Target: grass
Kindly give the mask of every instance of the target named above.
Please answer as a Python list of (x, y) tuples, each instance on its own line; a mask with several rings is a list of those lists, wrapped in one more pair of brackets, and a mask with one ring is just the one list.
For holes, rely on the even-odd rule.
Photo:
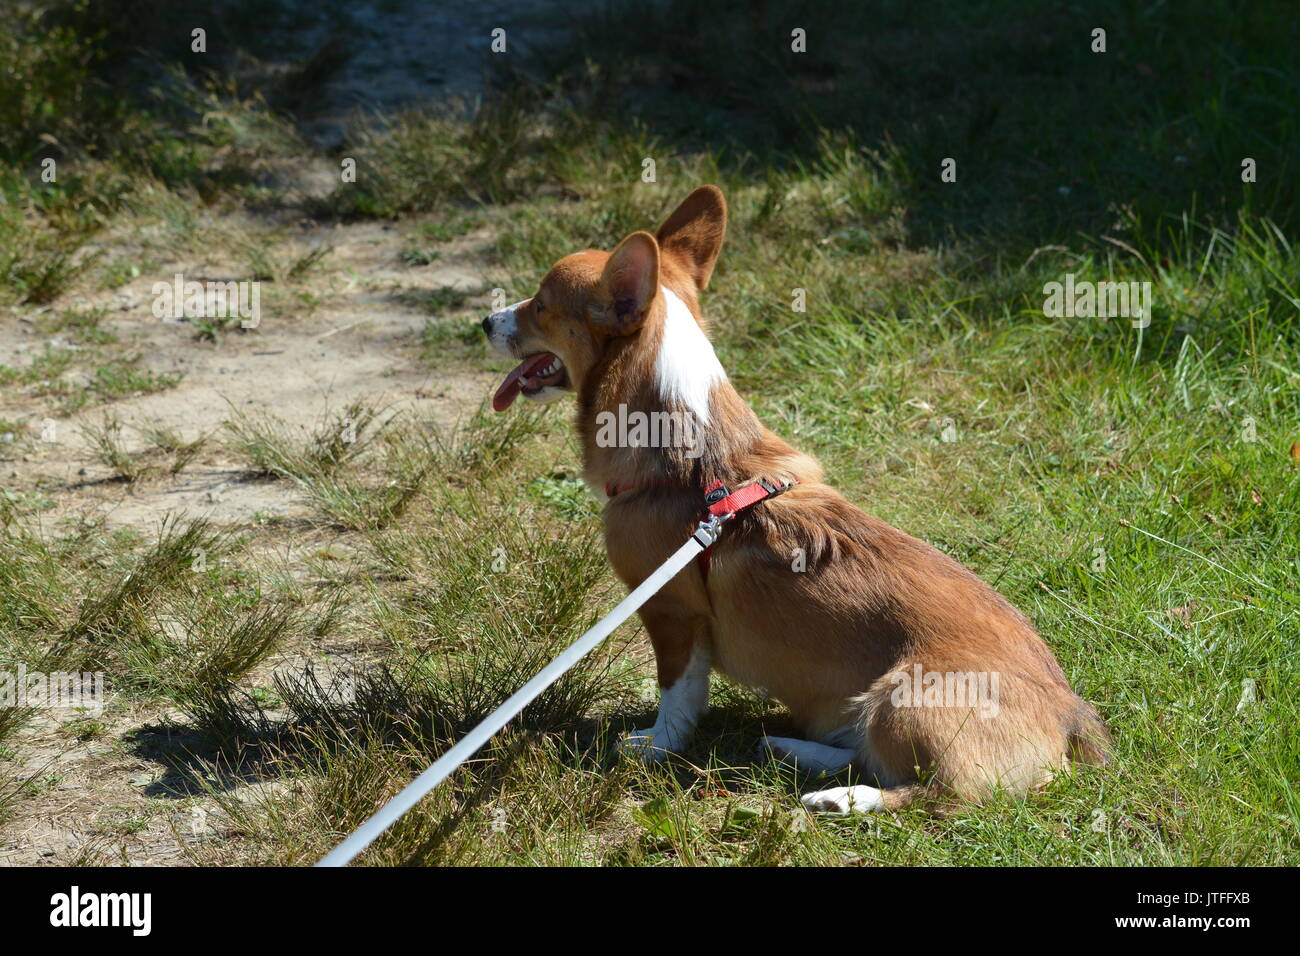
[[(163, 427), (145, 428), (141, 434), (148, 447), (142, 452), (131, 452), (126, 446), (123, 423), (111, 413), (107, 413), (99, 422), (86, 422), (80, 430), (87, 443), (100, 462), (110, 468), (116, 477), (129, 483), (154, 474), (177, 475), (198, 455), (208, 441), (208, 436), (202, 435), (191, 441), (187, 441), (170, 429)], [(169, 462), (158, 461), (164, 456), (171, 457)]]
[[(1110, 0), (1080, 13), (1003, 3), (843, 6), (722, 3), (704, 20), (684, 0), (583, 13), (573, 33), (513, 68), (478, 108), (418, 108), (349, 130), (348, 149), (366, 175), (290, 212), (330, 219), (396, 218), (408, 269), (444, 259), (471, 229), (495, 233), (491, 284), (523, 298), (558, 256), (652, 227), (696, 184), (720, 182), (731, 203), (730, 236), (704, 305), (722, 363), (768, 425), (824, 462), (831, 482), (862, 507), (967, 563), (1034, 619), (1075, 686), (1097, 705), (1115, 733), (1115, 762), (1059, 778), (1042, 793), (937, 820), (912, 811), (853, 822), (792, 813), (813, 779), (754, 759), (758, 736), (792, 731), (779, 706), (715, 676), (712, 709), (687, 753), (653, 768), (616, 756), (618, 738), (652, 717), (654, 697), (645, 636), (626, 626), (360, 857), (369, 865), (1294, 865), (1300, 855), (1297, 579), (1300, 575), (1300, 270), (1296, 210), (1297, 25), (1282, 3), (1209, 3), (1185, 10)], [(286, 482), (310, 509), (311, 519), (223, 531), (175, 521), (145, 536), (111, 534), (93, 523), (41, 528), (21, 495), (0, 497), (0, 666), (104, 668), (115, 692), (169, 717), (156, 736), (187, 741), (155, 752), (140, 727), (117, 743), (162, 765), (165, 788), (212, 805), (228, 837), (189, 846), (194, 863), (311, 864), (617, 599), (565, 408), (464, 411), (459, 427), (439, 429), (356, 403), (304, 433), (232, 409), (219, 441), (253, 479)], [(64, 157), (93, 181), (50, 190), (23, 176), (6, 182), (0, 217), (0, 283), (15, 302), (55, 302), (40, 329), (83, 348), (34, 351), (28, 366), (0, 369), (5, 394), (61, 396), (72, 371), (90, 369), (85, 394), (103, 401), (168, 384), (127, 359), (103, 314), (64, 312), (59, 296), (100, 274), (92, 242), (109, 211), (132, 208), (181, 244), (206, 242), (203, 203), (243, 212), (286, 201), (260, 189), (260, 170), (305, 148), (292, 132), (292, 111), (346, 54), (338, 44), (303, 51), (285, 82), (261, 101), (222, 72), (169, 74), (161, 104), (134, 107), (111, 143), (68, 101), (56, 99)], [(438, 371), (494, 365), (465, 316), (477, 293), (450, 287), (421, 292), (423, 357)], [(1046, 315), (1044, 286), (1068, 273), (1081, 280), (1150, 282), (1152, 323)], [(52, 32), (42, 47), (20, 23), (2, 42), (92, 100), (104, 75), (95, 56), (122, 40)], [(283, 249), (281, 231), (239, 228), (222, 240), (250, 275), (291, 283), (321, 265), (328, 247)], [(204, 447), (160, 430), (133, 456), (109, 417), (90, 429), (106, 463), (127, 480), (183, 467)], [(42, 154), (36, 101), (2, 97), (26, 168)], [(0, 814), (18, 812), (32, 790), (0, 761)], [(0, 710), (0, 748), (21, 749), (31, 712)], [(110, 258), (101, 278), (110, 286), (154, 251)], [(272, 540), (308, 553), (290, 572), (266, 556)], [(229, 5), (228, 37), (255, 7), (290, 16), (276, 4)], [(20, 423), (0, 422), (1, 452), (29, 438)], [(791, 27), (808, 29), (809, 54), (788, 53)], [(100, 722), (78, 722), (64, 735), (111, 736)], [(1109, 30), (1105, 57), (1087, 49), (1094, 25)], [(958, 183), (939, 182), (939, 161), (957, 157)], [(1259, 160), (1259, 182), (1240, 181), (1241, 157)], [(643, 159), (655, 159), (657, 182), (642, 181)]]
[[(108, 403), (125, 397), (160, 392), (174, 387), (183, 377), (178, 373), (158, 373), (141, 366), (143, 355), (114, 345), (81, 347), (74, 345), (53, 346), (47, 343), (25, 366), (13, 367), (0, 365), (0, 386), (15, 385), (18, 393), (30, 397), (56, 399), (54, 410), (61, 415), (69, 415), (89, 405)], [(77, 337), (96, 343), (113, 340), (82, 332)]]

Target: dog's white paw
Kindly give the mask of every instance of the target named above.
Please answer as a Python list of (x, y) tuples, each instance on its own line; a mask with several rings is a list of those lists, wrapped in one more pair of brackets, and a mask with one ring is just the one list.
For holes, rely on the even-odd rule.
[(801, 802), (809, 811), (844, 815), (858, 813), (867, 813), (883, 809), (883, 794), (878, 788), (859, 785), (833, 788), (804, 794), (801, 798)]
[(653, 728), (635, 731), (624, 737), (619, 745), (619, 752), (649, 762), (663, 761), (673, 749), (667, 736), (658, 732)]

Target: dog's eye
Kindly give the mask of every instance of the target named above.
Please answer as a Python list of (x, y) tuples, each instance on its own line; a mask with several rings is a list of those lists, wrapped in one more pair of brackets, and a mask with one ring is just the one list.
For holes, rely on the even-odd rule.
[(534, 299), (537, 312), (544, 311), (545, 307), (544, 303), (542, 303), (540, 299)]

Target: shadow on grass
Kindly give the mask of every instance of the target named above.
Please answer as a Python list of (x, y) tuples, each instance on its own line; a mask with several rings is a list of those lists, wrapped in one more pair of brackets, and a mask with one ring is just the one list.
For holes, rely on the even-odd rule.
[[(659, 5), (613, 4), (581, 21), (570, 48), (536, 53), (564, 86), (586, 97), (586, 109), (616, 121), (633, 117), (672, 142), (715, 150), (741, 168), (752, 162), (796, 167), (817, 157), (822, 129), (874, 150), (897, 190), (915, 242), (938, 243), (955, 232), (982, 231), (1033, 244), (1102, 229), (1129, 212), (1141, 223), (1186, 210), (1215, 219), (1234, 219), (1237, 207), (1254, 209), (1294, 231), (1300, 73), (1295, 56), (1300, 23), (1287, 3), (1164, 5), (1108, 0), (1082, 8), (996, 0), (977, 2), (780, 3), (775, 0), (670, 1)], [(1257, 161), (1258, 183), (1244, 186), (1241, 162), (1249, 156)], [(943, 159), (956, 160), (956, 183), (940, 182)], [(806, 30), (806, 53), (791, 51), (793, 30)], [(1093, 52), (1095, 28), (1105, 29), (1106, 52)]]

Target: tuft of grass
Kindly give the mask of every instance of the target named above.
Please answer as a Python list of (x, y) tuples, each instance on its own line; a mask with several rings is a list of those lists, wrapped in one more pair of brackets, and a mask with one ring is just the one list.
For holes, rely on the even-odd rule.
[(114, 416), (106, 415), (99, 424), (89, 423), (82, 426), (80, 430), (102, 463), (109, 467), (122, 481), (133, 482), (143, 474), (141, 460), (127, 451), (122, 438), (122, 423)]
[[(186, 441), (172, 429), (154, 426), (137, 430), (150, 447), (145, 453), (134, 454), (127, 450), (124, 438), (124, 425), (110, 412), (97, 423), (88, 422), (79, 429), (101, 462), (111, 469), (118, 478), (127, 482), (134, 482), (154, 472), (163, 470), (172, 475), (178, 474), (202, 451), (208, 440), (208, 435), (201, 435), (192, 441)], [(160, 455), (170, 457), (170, 461), (163, 465), (149, 459)]]
[[(0, 365), (0, 386), (13, 385), (22, 386), (32, 396), (38, 398), (52, 397), (58, 400), (57, 411), (64, 415), (72, 414), (93, 401), (108, 402), (136, 395), (154, 393), (174, 387), (183, 377), (178, 373), (158, 373), (140, 366), (141, 355), (112, 352), (105, 357), (95, 346), (85, 347), (65, 342), (61, 344), (49, 344), (24, 367), (16, 368)], [(82, 366), (97, 362), (92, 373), (82, 377), (70, 373)], [(92, 331), (79, 337), (94, 339), (101, 337)], [(95, 323), (90, 328), (97, 329), (97, 320), (90, 320)]]
[(86, 310), (62, 310), (51, 320), (40, 323), (43, 331), (70, 334), (78, 344), (89, 346), (109, 345), (117, 341), (116, 333), (103, 326), (108, 314), (104, 307), (96, 307)]
[(285, 250), (285, 244), (282, 238), (273, 234), (255, 234), (246, 232), (230, 238), (231, 251), (243, 265), (247, 278), (258, 281), (271, 281), (279, 283), (298, 281), (320, 265), (333, 251), (331, 246), (323, 244), (314, 245), (303, 251), (292, 249)]
[(71, 287), (74, 283), (94, 262), (95, 254), (84, 254), (83, 250), (91, 230), (56, 232), (33, 230), (16, 217), (5, 219), (4, 209), (0, 208), (0, 286), (16, 293), (18, 301), (24, 304), (38, 306), (53, 302)]
[(293, 435), (282, 421), (270, 416), (255, 420), (235, 409), (236, 417), (224, 423), (234, 450), (243, 455), (256, 473), (303, 482), (334, 473), (363, 454), (380, 429), (373, 427), (380, 412), (360, 402), (354, 402), (322, 423), (305, 439)]
[(286, 642), (298, 627), (299, 613), (287, 604), (257, 603), (246, 607), (200, 584), (182, 588), (157, 605), (150, 620), (141, 623), (130, 639), (120, 643), (120, 662), (137, 692), (165, 698), (187, 715), (196, 730), (224, 752), (238, 753), (242, 746), (258, 743), (259, 729), (249, 730), (249, 719), (242, 714), (236, 700), (240, 693), (236, 684)]
[(219, 552), (224, 536), (211, 530), (205, 518), (185, 522), (170, 516), (160, 525), (157, 541), (131, 563), (123, 575), (109, 580), (82, 598), (74, 614), (60, 630), (51, 652), (58, 656), (66, 656), (82, 670), (86, 665), (107, 663), (112, 660), (121, 642), (129, 641), (138, 630), (142, 617), (172, 589), (180, 585), (202, 560)]

